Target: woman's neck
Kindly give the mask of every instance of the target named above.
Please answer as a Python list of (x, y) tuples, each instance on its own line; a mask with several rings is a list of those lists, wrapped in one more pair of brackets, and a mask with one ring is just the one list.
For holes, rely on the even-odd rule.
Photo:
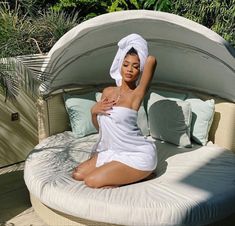
[(128, 92), (132, 91), (136, 88), (136, 84), (134, 83), (129, 84), (125, 83), (123, 83), (119, 88), (120, 92)]

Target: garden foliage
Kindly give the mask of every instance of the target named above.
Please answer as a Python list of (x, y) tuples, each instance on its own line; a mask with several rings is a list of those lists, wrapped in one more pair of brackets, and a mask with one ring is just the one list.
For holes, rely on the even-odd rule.
[(122, 10), (135, 9), (139, 9), (158, 10), (173, 13), (187, 18), (197, 22), (211, 29), (220, 35), (232, 45), (235, 46), (235, 0), (172, 0), (103, 0), (99, 1), (93, 0), (52, 0), (48, 1), (32, 0), (20, 0), (0, 3), (0, 51), (2, 56), (14, 56), (32, 53), (47, 53), (57, 40), (66, 32), (81, 22), (101, 14)]

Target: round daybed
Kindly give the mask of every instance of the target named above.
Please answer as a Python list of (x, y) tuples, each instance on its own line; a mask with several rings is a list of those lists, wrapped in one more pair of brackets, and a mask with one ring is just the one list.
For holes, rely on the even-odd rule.
[[(39, 216), (49, 225), (98, 225), (169, 226), (234, 225), (235, 215), (235, 91), (235, 53), (233, 48), (217, 34), (198, 24), (178, 16), (160, 12), (140, 10), (141, 11), (125, 11), (106, 14), (84, 22), (65, 34), (55, 45), (49, 53), (49, 59), (45, 74), (50, 74), (49, 80), (41, 86), (42, 97), (39, 101), (39, 130), (40, 142), (29, 154), (25, 163), (24, 178), (29, 191), (32, 204)], [(99, 99), (99, 94), (103, 87), (114, 83), (109, 76), (109, 68), (117, 48), (116, 44), (121, 38), (130, 33), (139, 33), (148, 41), (150, 53), (158, 57), (158, 67), (149, 92), (138, 114), (139, 124), (147, 139), (154, 139), (158, 150), (158, 165), (156, 169), (156, 178), (112, 189), (93, 189), (71, 177), (72, 170), (78, 163), (88, 158), (92, 147), (98, 139), (98, 135), (91, 126), (89, 119), (89, 106)], [(166, 134), (159, 136), (163, 132), (158, 126), (162, 123), (157, 120), (161, 114), (165, 115), (160, 120), (168, 124), (184, 118), (183, 134), (190, 139), (186, 141), (179, 137)], [(76, 115), (71, 115), (71, 100), (76, 102)], [(203, 139), (195, 133), (196, 129), (204, 132)], [(200, 119), (207, 121), (206, 125), (198, 123)], [(170, 115), (163, 107), (167, 104)], [(205, 109), (209, 109), (205, 118)]]

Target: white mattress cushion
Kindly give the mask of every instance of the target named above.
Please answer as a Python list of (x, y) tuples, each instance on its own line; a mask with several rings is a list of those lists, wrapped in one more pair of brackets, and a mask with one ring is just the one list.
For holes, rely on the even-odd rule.
[(98, 137), (97, 134), (77, 139), (74, 138), (71, 132), (65, 132), (50, 137), (42, 141), (29, 155), (25, 163), (25, 167), (24, 176), (26, 184), (30, 192), (48, 206), (52, 208), (77, 217), (96, 221), (120, 224), (125, 225), (151, 225), (155, 226), (192, 225), (204, 225), (221, 219), (235, 212), (235, 157), (234, 153), (214, 145), (209, 145), (202, 147), (195, 145), (192, 149), (184, 148), (178, 148), (174, 145), (163, 143), (156, 141), (158, 152), (159, 161), (157, 169), (157, 178), (147, 181), (126, 186), (110, 189), (94, 189), (87, 187), (84, 183), (72, 179), (71, 174), (73, 168), (81, 161), (87, 159), (92, 146)]

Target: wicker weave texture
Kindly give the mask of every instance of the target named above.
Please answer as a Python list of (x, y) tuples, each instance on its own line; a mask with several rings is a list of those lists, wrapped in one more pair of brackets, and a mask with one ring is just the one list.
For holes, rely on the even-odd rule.
[(48, 225), (51, 226), (119, 226), (116, 224), (112, 224), (101, 222), (97, 222), (84, 219), (65, 214), (58, 211), (52, 209), (48, 207), (42, 203), (36, 197), (30, 193), (30, 199), (33, 207), (38, 216)]

